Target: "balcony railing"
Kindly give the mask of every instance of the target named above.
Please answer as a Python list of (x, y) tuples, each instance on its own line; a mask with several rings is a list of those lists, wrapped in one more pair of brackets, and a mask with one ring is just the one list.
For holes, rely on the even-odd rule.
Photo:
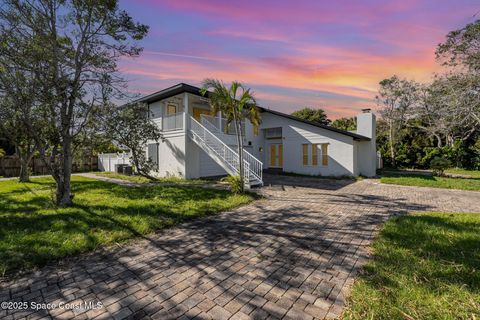
[(161, 129), (164, 131), (178, 130), (183, 128), (183, 121), (184, 113), (182, 112), (164, 116), (162, 119), (162, 125)]
[[(227, 130), (227, 120), (224, 118), (215, 117), (207, 115), (202, 114), (201, 117), (203, 120), (209, 122), (209, 123), (217, 128), (217, 130), (220, 130), (220, 124), (221, 122), (222, 133), (230, 135), (236, 135), (235, 126), (232, 122)], [(241, 125), (242, 127), (242, 132), (244, 136), (245, 134), (245, 122), (242, 121)]]

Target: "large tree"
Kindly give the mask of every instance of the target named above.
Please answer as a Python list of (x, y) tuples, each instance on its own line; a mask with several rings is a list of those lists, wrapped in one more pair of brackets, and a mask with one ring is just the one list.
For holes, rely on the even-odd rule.
[(119, 9), (117, 0), (5, 0), (0, 10), (0, 22), (5, 38), (0, 45), (0, 54), (7, 56), (12, 64), (16, 64), (36, 74), (41, 84), (34, 92), (38, 107), (37, 111), (45, 125), (42, 133), (36, 136), (41, 156), (49, 167), (56, 182), (56, 203), (63, 206), (72, 204), (71, 181), (73, 146), (75, 139), (84, 129), (93, 111), (108, 103), (112, 98), (120, 97), (124, 82), (118, 72), (117, 62), (122, 56), (134, 57), (139, 55), (142, 49), (135, 43), (144, 37), (148, 30), (147, 26), (134, 22), (127, 12)]
[(390, 77), (392, 78), (385, 79), (380, 82), (380, 86), (379, 93), (376, 98), (378, 104), (381, 108), (380, 112), (383, 119), (388, 123), (388, 132), (390, 151), (391, 165), (396, 166), (396, 152), (397, 142), (400, 138), (399, 135), (400, 129), (409, 118), (412, 105), (415, 103), (417, 96), (417, 88), (416, 83), (394, 76)]
[(309, 121), (318, 123), (324, 125), (329, 125), (331, 121), (332, 120), (329, 120), (326, 113), (323, 109), (318, 108), (314, 108), (306, 107), (299, 110), (293, 112), (291, 115)]
[(204, 96), (210, 88), (213, 91), (209, 95), (209, 99), (213, 114), (221, 112), (227, 123), (227, 126), (234, 125), (237, 139), (237, 147), (239, 158), (238, 169), (241, 185), (241, 192), (244, 192), (244, 185), (243, 140), (244, 132), (242, 132), (242, 122), (247, 119), (255, 126), (260, 125), (261, 120), (259, 110), (253, 94), (250, 89), (246, 88), (240, 83), (235, 81), (231, 83), (230, 87), (225, 86), (224, 82), (214, 79), (204, 79), (201, 91)]
[(158, 143), (162, 136), (157, 124), (152, 121), (149, 114), (149, 109), (148, 105), (139, 103), (132, 104), (117, 108), (113, 108), (108, 114), (105, 120), (105, 133), (122, 148), (126, 148), (130, 151), (132, 164), (136, 173), (152, 180), (157, 180), (151, 173), (158, 171), (158, 164), (154, 164), (151, 159), (146, 157), (145, 148), (148, 142), (154, 141)]

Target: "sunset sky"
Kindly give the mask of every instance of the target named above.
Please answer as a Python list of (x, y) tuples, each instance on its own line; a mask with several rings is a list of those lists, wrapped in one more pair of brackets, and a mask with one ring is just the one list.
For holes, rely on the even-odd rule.
[(121, 71), (130, 81), (130, 91), (147, 94), (181, 82), (197, 85), (206, 77), (218, 78), (227, 82), (237, 80), (252, 88), (261, 106), (289, 113), (304, 106), (324, 108), (331, 118), (354, 115), (362, 108), (375, 106), (375, 97), (379, 81), (394, 74), (427, 82), (433, 73), (440, 70), (434, 55), (436, 45), (443, 40), (446, 33), (478, 18), (480, 7), (479, 0), (413, 0), (391, 1), (382, 0), (294, 1), (271, 0), (241, 1), (216, 0), (212, 1), (188, 0), (122, 0), (121, 4), (135, 19), (150, 26), (150, 33), (142, 43), (144, 50), (141, 58), (121, 62)]

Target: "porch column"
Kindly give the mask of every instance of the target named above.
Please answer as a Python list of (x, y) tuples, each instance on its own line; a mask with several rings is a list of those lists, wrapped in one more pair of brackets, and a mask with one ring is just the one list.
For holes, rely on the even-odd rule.
[(188, 131), (190, 126), (189, 105), (188, 101), (189, 101), (188, 93), (185, 92), (183, 96), (183, 107), (184, 111), (183, 116), (183, 124), (184, 138), (183, 142), (184, 146), (184, 156), (182, 160), (183, 162), (183, 177), (187, 179), (190, 178), (191, 165), (191, 161), (188, 160), (191, 151), (193, 151), (189, 147)]
[(217, 116), (216, 114), (218, 121), (218, 129), (219, 127), (220, 132), (223, 132), (222, 123), (222, 114), (220, 110), (218, 113), (217, 111)]
[(188, 93), (184, 93), (183, 102), (183, 107), (184, 111), (183, 118), (183, 127), (185, 134), (186, 134), (189, 128), (189, 109), (188, 104), (189, 106), (188, 99)]

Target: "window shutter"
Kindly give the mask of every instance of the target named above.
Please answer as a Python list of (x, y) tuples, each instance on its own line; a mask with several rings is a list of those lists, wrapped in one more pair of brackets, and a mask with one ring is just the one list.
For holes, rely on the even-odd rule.
[(318, 144), (312, 144), (312, 164), (313, 166), (317, 166), (318, 164)]
[(322, 165), (327, 166), (328, 164), (328, 151), (327, 153), (328, 148), (328, 144), (322, 144)]
[(302, 145), (303, 149), (303, 165), (306, 166), (308, 165), (308, 144), (304, 144)]

